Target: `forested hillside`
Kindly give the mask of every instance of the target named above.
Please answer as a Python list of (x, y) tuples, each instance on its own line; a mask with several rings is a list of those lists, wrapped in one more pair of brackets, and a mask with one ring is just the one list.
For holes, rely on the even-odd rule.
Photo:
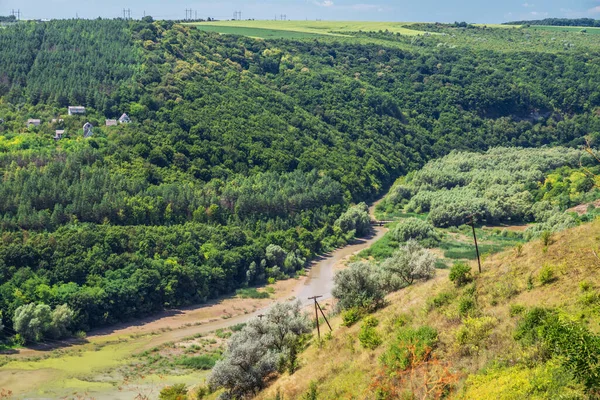
[[(582, 41), (567, 50), (501, 52), (479, 47), (438, 46), (434, 37), (411, 39), (379, 32), (373, 42), (357, 40), (370, 35), (361, 32), (353, 39), (264, 40), (202, 32), (195, 28), (147, 18), (143, 21), (54, 21), (46, 23), (22, 23), (0, 30), (0, 157), (1, 195), (0, 308), (7, 326), (20, 306), (35, 302), (56, 306), (66, 304), (76, 312), (75, 329), (87, 329), (152, 313), (163, 308), (200, 302), (244, 286), (293, 275), (312, 257), (349, 241), (365, 215), (361, 209), (342, 214), (351, 204), (372, 199), (402, 175), (454, 149), (481, 151), (493, 146), (580, 145), (584, 135), (598, 136), (600, 99), (598, 50)], [(126, 112), (134, 123), (105, 128), (104, 120)], [(66, 116), (67, 105), (87, 106), (87, 116)], [(87, 120), (96, 126), (93, 137), (83, 141), (81, 127)], [(67, 129), (63, 140), (53, 141), (55, 129)], [(43, 119), (39, 127), (25, 127), (29, 118)]]

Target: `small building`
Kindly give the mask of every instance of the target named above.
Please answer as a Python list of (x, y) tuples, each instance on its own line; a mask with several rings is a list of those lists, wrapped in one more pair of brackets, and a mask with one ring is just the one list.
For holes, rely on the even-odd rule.
[(83, 127), (84, 134), (84, 138), (88, 138), (92, 136), (93, 132), (93, 126), (91, 123), (87, 122), (86, 123)]
[(131, 123), (131, 120), (129, 116), (125, 113), (119, 118), (119, 123), (123, 124), (130, 123)]
[(65, 130), (56, 130), (55, 133), (54, 140), (56, 141), (61, 140), (65, 132)]
[(107, 127), (110, 126), (117, 126), (118, 122), (117, 120), (113, 119), (107, 119), (105, 122), (105, 123)]
[(68, 115), (73, 116), (71, 115), (84, 114), (86, 113), (86, 111), (85, 107), (81, 106), (69, 106), (68, 109)]
[(32, 126), (37, 127), (41, 124), (41, 120), (39, 119), (28, 119), (27, 122), (27, 127), (31, 127)]
[(64, 122), (64, 119), (58, 118), (59, 119), (54, 118), (56, 119), (52, 119), (51, 122), (53, 124), (59, 124)]

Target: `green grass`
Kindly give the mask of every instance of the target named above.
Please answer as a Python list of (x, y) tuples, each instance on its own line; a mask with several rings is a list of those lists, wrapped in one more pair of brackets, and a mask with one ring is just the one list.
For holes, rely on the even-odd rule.
[(236, 292), (236, 296), (243, 298), (261, 299), (265, 299), (270, 297), (269, 293), (265, 292), (260, 292), (255, 288), (247, 288), (243, 289), (238, 289)]
[(188, 368), (199, 370), (208, 370), (212, 369), (220, 357), (217, 355), (213, 354), (211, 355), (203, 355), (191, 357), (185, 356), (177, 360), (177, 364), (181, 365)]
[(216, 32), (222, 34), (228, 34), (252, 37), (254, 38), (271, 39), (294, 39), (315, 38), (321, 36), (320, 34), (283, 30), (268, 29), (230, 26), (221, 26), (200, 24), (202, 25), (197, 25), (198, 29), (209, 32)]
[[(196, 23), (192, 24), (201, 27), (211, 26), (221, 28), (238, 28), (237, 34), (241, 34), (239, 28), (247, 28), (278, 32), (283, 31), (293, 32), (317, 35), (342, 36), (346, 33), (362, 31), (370, 31), (374, 32), (387, 30), (394, 33), (399, 33), (412, 36), (424, 34), (421, 32), (406, 28), (411, 23), (397, 22), (375, 22), (353, 21), (288, 21), (255, 20), (251, 21), (215, 21), (208, 23)], [(257, 35), (248, 34), (249, 36), (262, 37)]]

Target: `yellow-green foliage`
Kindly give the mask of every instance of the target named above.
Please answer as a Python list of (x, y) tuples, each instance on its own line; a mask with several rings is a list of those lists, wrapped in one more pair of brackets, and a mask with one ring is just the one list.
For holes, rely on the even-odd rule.
[(468, 317), (464, 319), (463, 324), (456, 333), (456, 341), (462, 348), (464, 350), (469, 353), (473, 352), (475, 353), (485, 346), (485, 341), (490, 335), (493, 329), (496, 325), (498, 321), (494, 318), (489, 316), (484, 316), (478, 318)]
[(459, 398), (464, 399), (475, 399), (514, 400), (527, 399), (531, 400), (554, 399), (586, 399), (583, 386), (575, 382), (570, 374), (563, 370), (558, 363), (550, 362), (531, 369), (519, 366), (493, 369), (483, 374), (472, 375), (467, 379), (465, 387)]

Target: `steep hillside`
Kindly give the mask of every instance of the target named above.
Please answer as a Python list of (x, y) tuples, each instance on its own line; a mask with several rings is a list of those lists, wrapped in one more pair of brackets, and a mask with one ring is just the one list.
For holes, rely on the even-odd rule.
[[(586, 379), (574, 365), (568, 350), (558, 355), (560, 344), (548, 349), (542, 341), (524, 337), (528, 334), (543, 336), (545, 328), (530, 326), (536, 307), (557, 310), (559, 325), (572, 334), (572, 342), (590, 340), (597, 343), (598, 339), (585, 330), (600, 334), (600, 318), (598, 314), (600, 282), (597, 271), (600, 266), (598, 255), (600, 220), (552, 236), (547, 245), (538, 240), (484, 260), (482, 275), (474, 273), (474, 282), (458, 288), (448, 278), (448, 271), (439, 270), (435, 279), (409, 287), (389, 296), (389, 305), (372, 315), (380, 322), (375, 329), (383, 342), (373, 350), (361, 346), (361, 322), (349, 328), (342, 326), (340, 316), (332, 319), (334, 330), (331, 338), (326, 338), (320, 347), (313, 342), (301, 356), (301, 367), (293, 376), (285, 375), (273, 382), (258, 398), (273, 399), (278, 392), (285, 399), (310, 398), (328, 399), (341, 398), (394, 398), (405, 390), (412, 390), (420, 398), (434, 398), (438, 391), (450, 394), (450, 398), (464, 399), (485, 398), (505, 399), (524, 398), (548, 399), (559, 398), (593, 398), (593, 392), (585, 392)], [(598, 367), (597, 356), (590, 354), (587, 363), (593, 376)], [(427, 344), (432, 350), (429, 358), (423, 354)], [(395, 369), (389, 368), (391, 358), (397, 363)], [(309, 393), (316, 393), (318, 397), (303, 397)], [(429, 396), (422, 397), (427, 386)], [(384, 360), (388, 360), (388, 368), (384, 368)]]

